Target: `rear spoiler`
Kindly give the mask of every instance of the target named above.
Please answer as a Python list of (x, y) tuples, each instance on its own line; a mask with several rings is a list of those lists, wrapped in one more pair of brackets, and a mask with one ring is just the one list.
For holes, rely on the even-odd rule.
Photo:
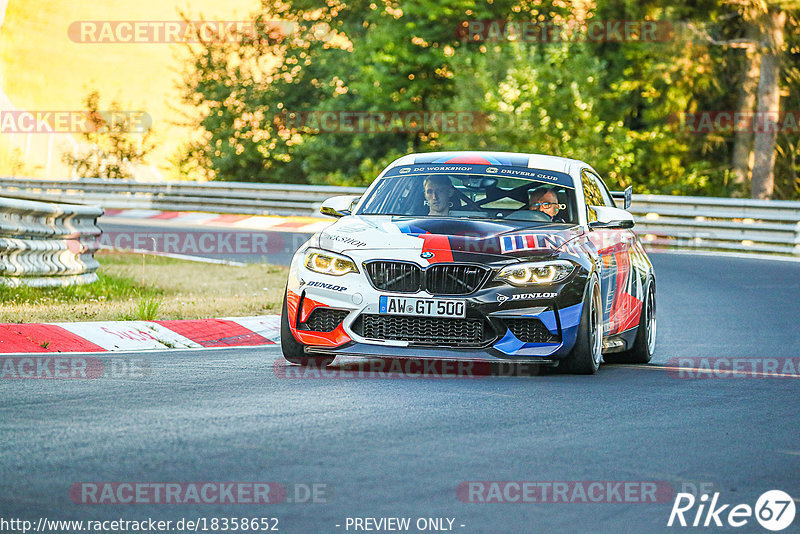
[(610, 193), (612, 198), (616, 200), (623, 200), (623, 209), (627, 209), (631, 206), (632, 200), (632, 186), (628, 186), (624, 191), (614, 191)]

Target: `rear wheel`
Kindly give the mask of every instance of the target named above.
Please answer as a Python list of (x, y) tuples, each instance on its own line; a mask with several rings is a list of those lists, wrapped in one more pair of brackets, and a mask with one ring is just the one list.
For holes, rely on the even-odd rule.
[(593, 374), (597, 372), (602, 358), (603, 315), (599, 285), (595, 278), (590, 281), (591, 285), (584, 303), (576, 343), (562, 364), (566, 371), (575, 374)]
[(646, 291), (639, 322), (634, 343), (630, 350), (623, 352), (605, 355), (605, 360), (610, 363), (636, 363), (641, 364), (650, 362), (655, 349), (656, 331), (656, 314), (655, 281), (651, 278)]
[(288, 362), (305, 366), (311, 366), (317, 368), (322, 368), (332, 364), (334, 357), (307, 356), (304, 350), (304, 345), (298, 342), (293, 335), (289, 326), (287, 296), (289, 292), (285, 293), (281, 316), (281, 347), (283, 356)]

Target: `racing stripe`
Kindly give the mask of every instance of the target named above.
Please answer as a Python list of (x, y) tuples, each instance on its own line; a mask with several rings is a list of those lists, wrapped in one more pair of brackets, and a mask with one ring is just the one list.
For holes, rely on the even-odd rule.
[(632, 294), (632, 287), (633, 277), (638, 275), (632, 267), (629, 247), (623, 241), (605, 250), (613, 251), (616, 267), (616, 284), (609, 316), (611, 325), (610, 332), (612, 334), (624, 331), (637, 325), (641, 311), (642, 301)]
[(440, 161), (437, 160), (435, 163), (450, 163), (473, 164), (478, 164), (487, 165), (498, 164), (496, 159), (494, 163), (485, 157), (475, 154), (469, 154), (467, 155), (463, 155), (447, 159), (448, 158), (444, 158)]
[(629, 294), (623, 293), (619, 298), (624, 301), (623, 308), (629, 310), (630, 312), (626, 318), (622, 319), (619, 325), (619, 332), (625, 331), (638, 325), (639, 318), (641, 313), (643, 302)]
[(444, 235), (428, 234), (419, 235), (423, 240), (422, 253), (429, 252), (434, 254), (432, 258), (427, 259), (429, 263), (453, 262), (453, 256), (452, 247), (450, 242), (448, 236)]
[(394, 226), (403, 234), (410, 234), (415, 236), (419, 234), (425, 234), (430, 233), (429, 231), (416, 225), (412, 224), (402, 221), (396, 221), (398, 222), (393, 222)]
[(414, 159), (414, 164), (447, 163), (514, 166), (529, 167), (530, 156), (520, 154), (498, 153), (492, 152), (483, 152), (479, 153), (466, 154), (450, 153), (440, 153), (418, 154)]

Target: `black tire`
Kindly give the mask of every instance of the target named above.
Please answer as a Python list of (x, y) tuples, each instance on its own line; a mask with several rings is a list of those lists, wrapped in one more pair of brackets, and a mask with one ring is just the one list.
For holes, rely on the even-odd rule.
[(304, 366), (308, 366), (320, 369), (330, 365), (333, 361), (335, 357), (323, 357), (319, 356), (313, 357), (307, 356), (304, 350), (304, 345), (297, 341), (293, 335), (289, 326), (288, 317), (287, 293), (285, 293), (281, 316), (281, 347), (283, 356), (288, 362)]
[(585, 298), (576, 342), (569, 354), (558, 367), (569, 373), (578, 374), (593, 374), (597, 372), (602, 358), (603, 312), (601, 303), (600, 286), (596, 279), (592, 277), (588, 285)]
[(645, 295), (639, 322), (633, 346), (629, 350), (622, 352), (609, 354), (604, 357), (605, 361), (612, 363), (645, 364), (651, 361), (655, 348), (656, 322), (656, 316), (655, 281), (651, 278), (646, 286)]

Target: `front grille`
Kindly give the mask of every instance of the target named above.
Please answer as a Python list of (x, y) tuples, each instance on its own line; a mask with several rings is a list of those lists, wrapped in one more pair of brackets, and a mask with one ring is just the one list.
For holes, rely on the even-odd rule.
[(349, 312), (345, 310), (334, 309), (325, 307), (318, 307), (313, 310), (303, 325), (310, 331), (321, 332), (331, 332), (337, 328), (342, 322)]
[(515, 318), (513, 319), (506, 319), (503, 321), (506, 326), (520, 341), (528, 343), (557, 343), (561, 341), (560, 336), (552, 334), (539, 319)]
[(429, 267), (425, 272), (425, 281), (426, 289), (430, 294), (445, 295), (463, 295), (472, 293), (480, 287), (489, 272), (488, 268), (472, 265), (444, 264), (438, 264)]
[(375, 288), (383, 291), (415, 293), (424, 287), (429, 293), (437, 295), (466, 295), (474, 292), (483, 284), (490, 272), (490, 268), (474, 265), (452, 264), (437, 264), (429, 267), (423, 271), (420, 267), (412, 263), (395, 261), (373, 261), (365, 264), (365, 269)]
[(485, 320), (476, 318), (456, 319), (448, 318), (378, 315), (365, 314), (360, 317), (359, 324), (362, 336), (369, 339), (406, 341), (431, 345), (468, 346), (479, 346), (485, 342), (484, 337)]
[(386, 291), (414, 293), (419, 291), (421, 282), (421, 270), (419, 266), (411, 263), (391, 261), (376, 261), (365, 264), (365, 268), (373, 284), (377, 289)]

